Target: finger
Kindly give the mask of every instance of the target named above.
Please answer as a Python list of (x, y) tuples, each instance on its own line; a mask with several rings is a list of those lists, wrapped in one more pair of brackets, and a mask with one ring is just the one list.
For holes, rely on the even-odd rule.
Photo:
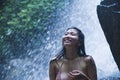
[(68, 74), (69, 76), (73, 76), (71, 75), (74, 73), (70, 72)]
[(79, 72), (80, 73), (82, 71), (78, 70), (74, 70), (71, 72)]
[(69, 74), (72, 78), (73, 77), (80, 75), (80, 73), (74, 73), (76, 72), (72, 73), (74, 72), (69, 72)]

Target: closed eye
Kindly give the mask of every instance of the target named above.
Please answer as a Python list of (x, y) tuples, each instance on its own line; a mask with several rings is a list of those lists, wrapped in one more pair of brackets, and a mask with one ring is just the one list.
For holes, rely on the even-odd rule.
[(76, 36), (78, 34), (71, 32), (71, 35)]
[(77, 34), (72, 32), (68, 32), (63, 35), (68, 35), (69, 34), (73, 36), (76, 36)]

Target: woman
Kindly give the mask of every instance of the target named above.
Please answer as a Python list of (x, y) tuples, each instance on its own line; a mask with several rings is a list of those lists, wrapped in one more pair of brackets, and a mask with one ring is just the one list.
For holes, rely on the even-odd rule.
[(68, 28), (62, 39), (63, 49), (56, 57), (57, 58), (52, 59), (50, 62), (49, 74), (50, 80), (97, 80), (97, 73), (95, 64), (93, 58), (85, 53), (84, 40), (84, 36), (82, 32), (77, 28), (75, 27), (71, 27), (73, 28)]

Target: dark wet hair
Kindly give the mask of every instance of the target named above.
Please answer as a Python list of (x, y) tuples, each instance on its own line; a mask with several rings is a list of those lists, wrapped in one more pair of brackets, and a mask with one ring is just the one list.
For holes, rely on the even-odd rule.
[[(70, 29), (75, 29), (78, 33), (79, 41), (81, 45), (79, 45), (81, 46), (77, 48), (79, 48), (78, 51), (79, 49), (78, 54), (80, 56), (86, 56), (85, 48), (84, 39), (84, 35), (81, 30), (75, 27), (71, 27), (66, 30), (68, 31)], [(66, 54), (65, 48), (63, 47), (60, 52), (56, 55), (56, 58), (59, 59), (63, 57), (65, 57), (65, 52)]]

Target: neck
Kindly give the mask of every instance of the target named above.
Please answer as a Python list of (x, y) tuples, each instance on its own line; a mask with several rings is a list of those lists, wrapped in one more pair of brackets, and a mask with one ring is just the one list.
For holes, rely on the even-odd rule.
[(71, 48), (66, 48), (66, 56), (65, 54), (66, 59), (72, 60), (78, 57), (79, 56), (78, 53), (78, 49), (73, 47), (69, 47)]

